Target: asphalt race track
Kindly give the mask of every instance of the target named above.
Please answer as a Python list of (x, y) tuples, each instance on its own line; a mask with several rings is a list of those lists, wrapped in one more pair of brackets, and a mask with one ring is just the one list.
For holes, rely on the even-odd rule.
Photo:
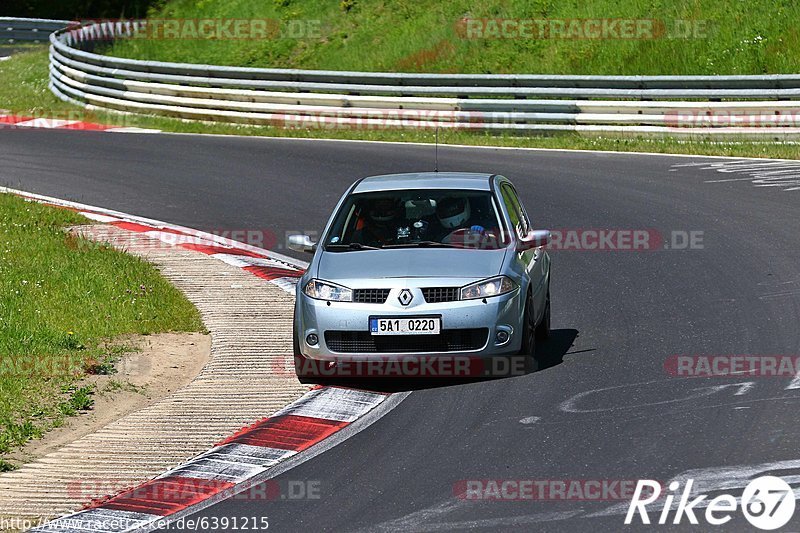
[[(746, 174), (725, 174), (688, 163), (717, 163), (725, 160), (643, 155), (479, 149), (440, 147), (439, 170), (488, 171), (513, 179), (537, 227), (561, 230), (648, 230), (665, 238), (657, 250), (553, 250), (553, 338), (544, 345), (552, 366), (527, 376), (478, 382), (418, 380), (406, 386), (417, 389), (393, 411), (344, 443), (279, 476), (278, 483), (308, 482), (319, 489), (320, 498), (262, 500), (236, 497), (203, 510), (201, 517), (269, 517), (270, 528), (279, 531), (458, 531), (470, 528), (488, 531), (621, 531), (628, 501), (559, 500), (555, 501), (475, 501), (456, 497), (465, 480), (668, 480), (680, 476), (732, 480), (766, 470), (778, 476), (794, 475), (800, 467), (800, 426), (797, 422), (800, 387), (791, 377), (680, 378), (665, 370), (672, 355), (800, 355), (800, 190), (755, 186)], [(0, 130), (0, 184), (216, 232), (247, 229), (268, 230), (281, 245), (286, 231), (319, 230), (345, 187), (364, 175), (433, 169), (433, 147), (422, 146), (246, 138)], [(690, 231), (703, 236), (693, 249), (672, 249), (673, 231), (679, 242)], [(738, 515), (724, 530), (749, 531), (753, 528)], [(665, 530), (695, 530), (683, 518), (682, 527), (662, 526)], [(788, 526), (800, 527), (799, 512)], [(660, 508), (649, 515), (656, 522)]]

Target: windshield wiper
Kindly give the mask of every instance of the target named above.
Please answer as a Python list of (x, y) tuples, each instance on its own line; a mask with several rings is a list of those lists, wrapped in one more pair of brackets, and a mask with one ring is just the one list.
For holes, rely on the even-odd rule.
[(463, 246), (433, 241), (420, 241), (398, 244), (383, 245), (379, 247), (353, 242), (348, 244), (329, 244), (325, 245), (325, 250), (336, 251), (344, 251), (371, 250), (390, 249), (416, 247), (447, 248), (452, 248), (463, 249)]
[(357, 250), (378, 250), (381, 248), (373, 246), (366, 245), (359, 243), (354, 242), (347, 244), (329, 244), (325, 245), (325, 249), (333, 251), (336, 250), (344, 251)]
[(462, 248), (464, 247), (448, 243), (444, 243), (433, 241), (419, 241), (417, 242), (412, 242), (400, 244), (386, 245), (382, 246), (382, 248), (393, 248), (416, 247), (431, 247), (454, 248)]

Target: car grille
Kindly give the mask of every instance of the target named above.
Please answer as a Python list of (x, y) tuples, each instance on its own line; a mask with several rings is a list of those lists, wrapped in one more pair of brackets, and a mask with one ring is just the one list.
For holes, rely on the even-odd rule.
[(432, 287), (430, 288), (422, 288), (421, 290), (424, 298), (427, 303), (436, 303), (456, 301), (459, 299), (459, 287)]
[(457, 329), (443, 330), (437, 335), (372, 335), (367, 331), (324, 331), (326, 346), (332, 351), (342, 353), (397, 353), (430, 352), (434, 353), (468, 351), (480, 349), (486, 344), (489, 332), (488, 328), (475, 328), (471, 329)]
[(360, 303), (385, 303), (390, 293), (390, 289), (354, 289), (353, 294), (353, 301)]

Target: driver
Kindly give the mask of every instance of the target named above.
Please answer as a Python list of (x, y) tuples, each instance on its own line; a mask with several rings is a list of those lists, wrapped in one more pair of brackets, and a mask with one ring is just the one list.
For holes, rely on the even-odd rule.
[(449, 244), (455, 244), (467, 248), (471, 247), (482, 248), (492, 245), (494, 235), (483, 226), (479, 224), (472, 218), (472, 211), (468, 197), (446, 197), (437, 202), (436, 216), (444, 229), (444, 233), (441, 242)]
[(353, 240), (362, 244), (372, 246), (381, 246), (393, 242), (397, 237), (397, 226), (400, 218), (401, 210), (400, 202), (396, 199), (390, 198), (379, 198), (370, 203), (367, 209), (367, 217), (363, 227), (356, 232)]
[(466, 197), (444, 197), (437, 202), (436, 215), (443, 228), (447, 230), (446, 235), (451, 233), (455, 230), (464, 228), (471, 215), (470, 203)]

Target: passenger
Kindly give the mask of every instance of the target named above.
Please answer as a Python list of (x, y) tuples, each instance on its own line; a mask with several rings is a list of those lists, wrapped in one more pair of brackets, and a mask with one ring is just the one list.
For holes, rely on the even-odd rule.
[(353, 234), (353, 241), (363, 245), (379, 247), (396, 241), (399, 221), (402, 208), (400, 202), (392, 198), (380, 198), (370, 202), (367, 208), (367, 217), (364, 221), (363, 227)]

